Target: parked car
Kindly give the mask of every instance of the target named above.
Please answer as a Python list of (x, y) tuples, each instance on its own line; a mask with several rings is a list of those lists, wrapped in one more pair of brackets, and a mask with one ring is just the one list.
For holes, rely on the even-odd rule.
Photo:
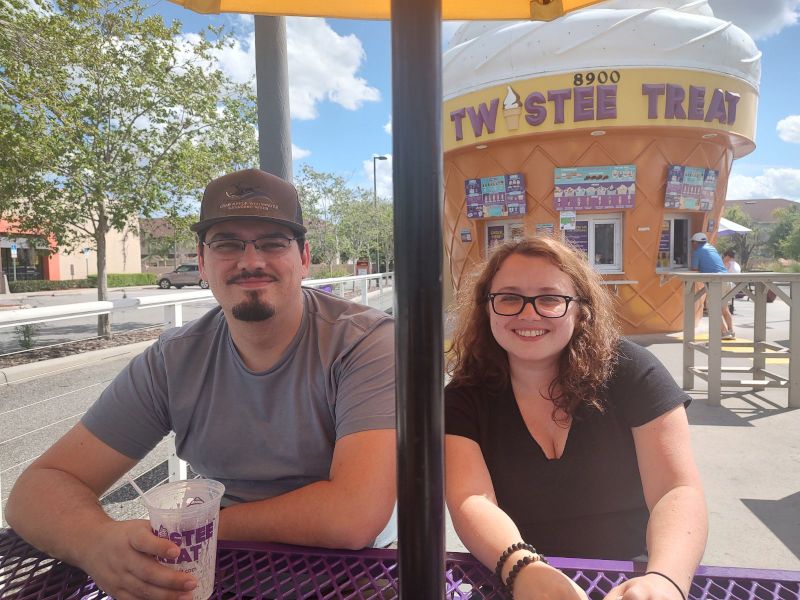
[(200, 274), (198, 265), (194, 264), (185, 264), (179, 266), (173, 271), (159, 275), (158, 286), (163, 289), (169, 289), (172, 285), (179, 290), (186, 285), (198, 285), (203, 289), (208, 289), (208, 282), (202, 279)]

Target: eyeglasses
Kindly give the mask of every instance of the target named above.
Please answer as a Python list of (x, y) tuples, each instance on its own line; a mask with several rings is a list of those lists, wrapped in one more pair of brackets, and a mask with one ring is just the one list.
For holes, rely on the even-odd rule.
[(494, 312), (501, 316), (514, 316), (520, 314), (524, 309), (526, 304), (530, 303), (538, 315), (545, 318), (560, 318), (564, 316), (571, 302), (580, 302), (582, 298), (565, 295), (558, 295), (548, 294), (544, 295), (528, 296), (512, 293), (491, 293), (487, 295)]
[(238, 258), (244, 254), (246, 249), (247, 244), (252, 244), (256, 251), (269, 256), (279, 256), (285, 253), (290, 246), (292, 241), (303, 239), (298, 237), (272, 236), (268, 236), (252, 240), (228, 239), (221, 239), (203, 243), (217, 258), (224, 259), (233, 259)]

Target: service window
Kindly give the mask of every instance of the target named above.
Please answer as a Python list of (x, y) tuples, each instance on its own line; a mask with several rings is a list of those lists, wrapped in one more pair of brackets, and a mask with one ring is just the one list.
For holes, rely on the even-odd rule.
[(564, 236), (565, 240), (585, 252), (591, 265), (597, 270), (603, 272), (622, 272), (622, 250), (621, 246), (622, 220), (622, 215), (585, 215), (579, 214), (573, 230), (564, 230)]
[(689, 268), (690, 246), (690, 219), (684, 216), (666, 215), (662, 223), (657, 262), (657, 270), (685, 269)]

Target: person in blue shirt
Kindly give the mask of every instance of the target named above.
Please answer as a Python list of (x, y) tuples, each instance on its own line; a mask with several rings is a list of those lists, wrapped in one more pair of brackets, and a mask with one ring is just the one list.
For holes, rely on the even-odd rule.
[[(720, 255), (715, 247), (709, 243), (706, 234), (702, 232), (697, 232), (691, 238), (693, 247), (692, 252), (691, 270), (703, 273), (727, 273), (728, 271)], [(723, 302), (722, 307), (722, 339), (727, 340), (732, 340), (736, 338), (733, 328), (732, 319), (728, 304)]]

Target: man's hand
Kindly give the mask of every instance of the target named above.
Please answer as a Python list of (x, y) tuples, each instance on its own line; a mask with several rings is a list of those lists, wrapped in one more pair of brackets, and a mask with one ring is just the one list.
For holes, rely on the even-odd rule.
[(98, 525), (85, 540), (75, 541), (86, 545), (86, 549), (78, 565), (91, 576), (99, 588), (117, 600), (192, 600), (192, 590), (198, 585), (196, 579), (188, 574), (179, 572), (157, 562), (153, 556), (174, 559), (179, 555), (179, 548), (168, 540), (154, 536), (148, 522), (143, 520), (117, 522), (111, 521)]

